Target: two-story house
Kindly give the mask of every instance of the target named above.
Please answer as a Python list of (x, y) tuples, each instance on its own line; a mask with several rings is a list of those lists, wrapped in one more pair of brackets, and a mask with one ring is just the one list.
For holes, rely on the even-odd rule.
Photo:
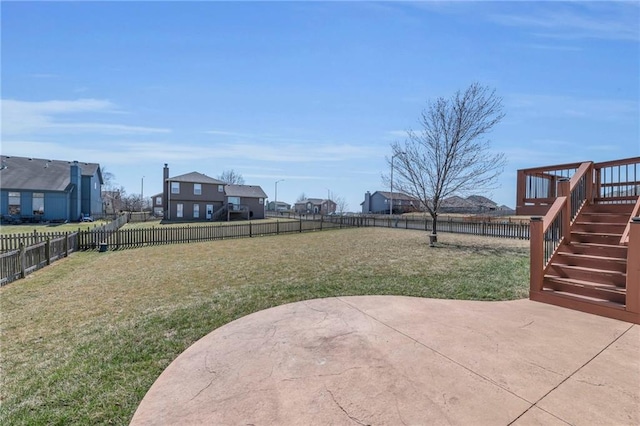
[(337, 205), (334, 201), (327, 199), (311, 198), (307, 198), (307, 199), (296, 202), (294, 206), (294, 209), (297, 214), (332, 214), (336, 212)]
[[(361, 204), (363, 214), (388, 214), (392, 210), (394, 214), (400, 214), (419, 210), (420, 203), (418, 199), (403, 193), (398, 192), (376, 191), (372, 194), (368, 191), (366, 192), (364, 200)], [(394, 204), (392, 208), (390, 207), (391, 203)]]
[(100, 165), (96, 163), (42, 159), (1, 155), (0, 160), (0, 215), (9, 215), (20, 220), (75, 221), (84, 215), (99, 216), (103, 215), (103, 203), (101, 195), (101, 188), (103, 181)]
[(152, 197), (155, 209), (157, 200), (161, 200), (163, 207), (163, 216), (165, 220), (183, 221), (206, 220), (264, 219), (265, 215), (265, 200), (267, 196), (259, 186), (247, 185), (229, 185), (222, 181), (197, 172), (193, 172), (169, 178), (169, 169), (166, 163), (163, 171), (164, 187), (163, 194)]

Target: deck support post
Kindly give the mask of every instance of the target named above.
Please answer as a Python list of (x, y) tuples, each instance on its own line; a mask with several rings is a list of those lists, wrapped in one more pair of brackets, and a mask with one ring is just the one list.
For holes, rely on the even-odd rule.
[(629, 240), (627, 254), (627, 267), (626, 290), (626, 310), (635, 313), (640, 314), (640, 217), (634, 217), (631, 223), (629, 235)]
[(539, 216), (533, 216), (530, 221), (530, 292), (542, 292), (543, 282), (543, 218)]

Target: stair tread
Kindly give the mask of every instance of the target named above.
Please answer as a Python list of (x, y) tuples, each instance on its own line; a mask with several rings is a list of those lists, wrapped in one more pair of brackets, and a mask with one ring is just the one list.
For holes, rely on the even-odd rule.
[(607, 306), (616, 309), (624, 310), (626, 305), (606, 300), (593, 297), (564, 292), (562, 291), (557, 291), (550, 289), (543, 289), (542, 291), (545, 293), (553, 294), (564, 297), (570, 299), (578, 300), (587, 302)]
[(621, 237), (623, 233), (616, 233), (596, 232), (586, 231), (576, 230), (572, 230), (571, 233), (574, 234), (594, 235), (603, 236), (614, 236)]
[(577, 253), (567, 252), (558, 252), (558, 256), (569, 257), (577, 257), (585, 259), (598, 260), (609, 261), (619, 263), (626, 263), (626, 258), (618, 257), (613, 257), (593, 255)]
[(569, 265), (558, 263), (553, 263), (550, 265), (557, 266), (563, 268), (567, 268), (576, 270), (585, 271), (596, 273), (602, 273), (613, 274), (617, 275), (626, 276), (626, 273), (606, 269), (596, 268), (574, 265)]
[(546, 279), (555, 280), (567, 284), (586, 287), (606, 291), (611, 291), (622, 294), (626, 294), (626, 288), (617, 286), (614, 284), (607, 284), (596, 282), (587, 281), (573, 278), (562, 277), (553, 275), (545, 275), (544, 278)]
[(597, 247), (609, 248), (613, 247), (622, 248), (626, 249), (628, 247), (623, 245), (617, 244), (605, 244), (601, 243), (583, 242), (573, 241), (569, 244), (572, 245), (578, 246)]

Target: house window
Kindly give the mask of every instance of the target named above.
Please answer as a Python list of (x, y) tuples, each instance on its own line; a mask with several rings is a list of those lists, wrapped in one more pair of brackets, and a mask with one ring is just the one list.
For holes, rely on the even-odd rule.
[(162, 203), (162, 198), (160, 197), (156, 197), (156, 203), (154, 204), (159, 205), (163, 204)]
[(11, 215), (18, 215), (21, 213), (20, 196), (20, 192), (9, 192), (8, 209), (8, 213)]
[(218, 185), (218, 192), (223, 192), (224, 190), (224, 185)]
[(183, 205), (184, 204), (180, 203), (176, 205), (177, 209), (176, 215), (178, 219), (183, 217)]
[(235, 197), (230, 196), (228, 199), (229, 209), (233, 211), (237, 211), (239, 210), (240, 202), (240, 197)]
[(36, 215), (36, 214), (40, 215), (44, 213), (44, 193), (33, 193), (33, 197), (32, 204), (33, 214)]
[(180, 183), (178, 182), (171, 182), (171, 193), (174, 194), (179, 194), (180, 192)]
[(200, 209), (199, 208), (199, 204), (194, 204), (193, 209), (193, 218), (199, 218), (199, 213)]
[(263, 198), (259, 198), (259, 204), (262, 205), (264, 204), (264, 200)]
[(201, 184), (197, 183), (194, 183), (194, 195), (201, 195), (202, 193), (202, 191)]

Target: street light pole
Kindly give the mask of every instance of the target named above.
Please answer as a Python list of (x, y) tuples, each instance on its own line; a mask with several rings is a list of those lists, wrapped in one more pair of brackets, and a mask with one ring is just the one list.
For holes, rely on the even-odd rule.
[(274, 212), (278, 213), (277, 212), (277, 193), (278, 183), (284, 181), (284, 179), (280, 179), (275, 182), (275, 193), (274, 208)]
[(141, 205), (140, 209), (141, 213), (143, 212), (144, 198), (144, 176), (142, 176), (141, 183)]

